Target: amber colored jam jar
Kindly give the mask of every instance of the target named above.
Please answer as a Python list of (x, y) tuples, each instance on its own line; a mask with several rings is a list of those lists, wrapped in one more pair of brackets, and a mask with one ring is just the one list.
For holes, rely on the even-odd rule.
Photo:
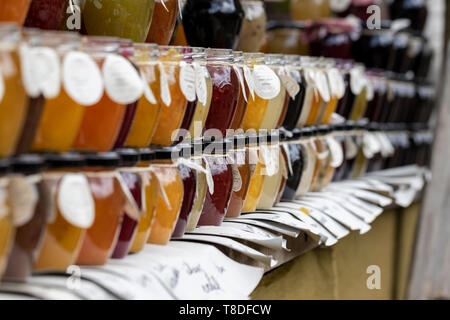
[(168, 45), (171, 39), (174, 32), (175, 27), (179, 8), (178, 4), (178, 0), (155, 0), (155, 4), (152, 21), (150, 27), (146, 42), (150, 43), (154, 43), (160, 45)]

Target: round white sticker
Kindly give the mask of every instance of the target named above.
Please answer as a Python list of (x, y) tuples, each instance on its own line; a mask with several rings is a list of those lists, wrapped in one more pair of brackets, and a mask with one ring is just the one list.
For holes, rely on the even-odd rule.
[(95, 217), (95, 206), (87, 178), (81, 174), (66, 174), (61, 180), (59, 187), (59, 192), (57, 196), (57, 204), (60, 211), (63, 216), (67, 221), (75, 226), (83, 229), (87, 229), (94, 223)]
[(76, 102), (84, 106), (90, 106), (99, 102), (103, 95), (104, 91), (103, 80), (99, 67), (89, 55), (83, 52), (72, 51), (65, 56), (63, 63), (63, 82), (64, 88), (68, 95)]
[(254, 90), (257, 95), (262, 98), (268, 100), (274, 99), (280, 93), (281, 87), (280, 79), (272, 69), (264, 65), (255, 65), (253, 70), (254, 86)]
[(300, 87), (296, 80), (290, 75), (290, 70), (285, 68), (281, 69), (280, 69), (278, 74), (281, 81), (281, 82), (291, 98), (294, 99), (297, 94), (299, 93), (300, 89)]
[(39, 85), (40, 91), (46, 99), (56, 98), (59, 94), (61, 87), (61, 71), (60, 60), (58, 55), (54, 49), (43, 47), (30, 48), (30, 54), (36, 69), (39, 81)]
[(180, 73), (179, 78), (180, 86), (181, 90), (186, 98), (189, 102), (195, 101), (196, 97), (196, 74), (193, 67), (189, 65), (184, 62), (180, 63)]
[(144, 91), (143, 84), (139, 75), (136, 69), (129, 60), (119, 55), (109, 54), (105, 60), (103, 67), (103, 75), (106, 91), (111, 100), (121, 104), (130, 104), (138, 100), (142, 95)]

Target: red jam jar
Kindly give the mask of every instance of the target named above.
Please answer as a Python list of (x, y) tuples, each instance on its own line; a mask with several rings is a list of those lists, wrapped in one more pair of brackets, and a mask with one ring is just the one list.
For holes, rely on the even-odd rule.
[(70, 1), (66, 0), (33, 0), (28, 11), (27, 17), (24, 24), (26, 27), (30, 27), (49, 30), (62, 30), (66, 19), (66, 12)]

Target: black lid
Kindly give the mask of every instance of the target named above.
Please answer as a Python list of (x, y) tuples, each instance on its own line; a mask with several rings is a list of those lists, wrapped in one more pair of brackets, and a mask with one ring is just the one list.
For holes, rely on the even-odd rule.
[(23, 154), (12, 159), (11, 164), (12, 172), (26, 174), (31, 174), (38, 173), (46, 167), (45, 159), (41, 156), (32, 154)]
[(363, 121), (359, 121), (355, 123), (355, 129), (358, 130), (365, 130), (366, 128), (367, 123)]
[(44, 155), (45, 160), (47, 167), (51, 169), (74, 168), (80, 168), (86, 166), (86, 157), (79, 153), (75, 153), (69, 152), (71, 153), (60, 153), (48, 154)]
[(317, 130), (319, 135), (322, 136), (327, 134), (331, 132), (331, 127), (328, 125), (319, 125), (318, 127), (317, 125)]
[(174, 160), (174, 161), (178, 159), (180, 154), (180, 149), (176, 147), (164, 147), (166, 148), (156, 149), (155, 152), (156, 160)]
[(0, 174), (6, 174), (10, 172), (12, 168), (11, 167), (11, 161), (8, 159), (0, 159)]
[(135, 149), (131, 148), (121, 148), (114, 150), (114, 151), (120, 156), (121, 162), (120, 166), (125, 167), (132, 167), (136, 165), (140, 160), (140, 156), (139, 152)]
[(368, 131), (373, 132), (380, 131), (380, 127), (379, 123), (373, 122), (369, 123), (368, 123), (366, 127)]
[(356, 123), (354, 121), (350, 120), (345, 122), (346, 130), (348, 131), (355, 130), (356, 128)]
[(331, 129), (334, 131), (340, 132), (342, 131), (346, 131), (347, 129), (347, 124), (344, 122), (340, 123), (335, 123), (331, 125)]
[(210, 154), (224, 154), (232, 149), (233, 149), (233, 139), (227, 139), (223, 140), (219, 140), (208, 142), (209, 141), (204, 141), (204, 146), (203, 150)]
[(138, 150), (140, 158), (140, 161), (154, 161), (156, 157), (155, 153), (152, 149), (148, 148), (142, 148)]
[(316, 128), (311, 126), (307, 127), (304, 127), (301, 129), (300, 130), (302, 136), (306, 137), (310, 137), (315, 135), (316, 133)]
[(86, 160), (88, 166), (97, 167), (117, 167), (121, 165), (121, 157), (115, 152), (102, 152), (98, 153), (89, 153), (85, 154)]

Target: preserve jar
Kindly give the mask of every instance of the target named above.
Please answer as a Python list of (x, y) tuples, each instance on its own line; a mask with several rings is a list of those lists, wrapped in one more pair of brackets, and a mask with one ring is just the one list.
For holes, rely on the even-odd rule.
[(88, 35), (121, 37), (120, 38), (130, 39), (136, 42), (145, 42), (147, 37), (152, 19), (155, 2), (155, 0), (87, 0), (82, 2), (81, 12), (85, 29)]
[(160, 45), (168, 45), (173, 35), (176, 23), (178, 11), (179, 9), (178, 0), (155, 0), (153, 16), (146, 42), (150, 43), (154, 43)]
[(159, 190), (159, 183), (155, 174), (151, 171), (150, 166), (156, 158), (155, 152), (149, 149), (139, 149), (140, 161), (137, 165), (142, 183), (144, 197), (143, 202), (144, 209), (141, 215), (135, 236), (130, 249), (130, 253), (135, 253), (142, 250), (147, 242), (154, 220), (155, 213)]
[(373, 88), (374, 96), (372, 100), (368, 102), (366, 110), (364, 117), (368, 119), (373, 122), (378, 122), (380, 118), (382, 110), (387, 103), (387, 87), (385, 78), (384, 77), (372, 74), (368, 78)]
[(240, 51), (234, 51), (234, 63), (233, 67), (238, 75), (240, 86), (240, 92), (235, 113), (231, 124), (230, 128), (235, 131), (242, 128), (242, 125), (245, 113), (247, 109), (248, 100), (250, 94), (248, 86), (244, 79), (244, 71), (243, 67), (244, 59), (243, 53)]
[[(302, 133), (299, 142), (301, 145), (301, 153), (303, 164), (303, 168), (300, 179), (300, 183), (298, 186), (296, 193), (296, 198), (302, 197), (306, 195), (309, 191), (314, 179), (316, 170), (317, 154), (315, 143), (317, 131), (316, 127), (302, 128), (301, 131)], [(293, 187), (295, 184), (293, 182)]]
[(240, 94), (240, 85), (238, 76), (231, 65), (234, 60), (234, 55), (232, 50), (228, 49), (206, 49), (207, 68), (211, 78), (212, 86), (212, 97), (208, 115), (204, 128), (205, 132), (213, 130), (212, 135), (220, 133), (224, 138), (226, 135), (226, 130), (230, 128), (235, 114)]
[(289, 172), (285, 187), (282, 196), (282, 200), (289, 201), (294, 200), (301, 180), (305, 163), (304, 155), (303, 150), (305, 147), (300, 144), (300, 140), (303, 136), (303, 132), (297, 129), (293, 131), (292, 137), (288, 139), (287, 143), (285, 145), (287, 155), (289, 159), (292, 170), (293, 171)]
[(159, 69), (157, 65), (157, 61), (159, 54), (158, 47), (153, 44), (134, 44), (134, 51), (133, 62), (139, 67), (142, 76), (145, 80), (148, 86), (144, 95), (142, 95), (137, 106), (135, 117), (133, 121), (127, 138), (125, 144), (126, 147), (133, 147), (144, 148), (149, 146), (153, 136), (160, 116), (162, 103), (160, 97), (160, 78)]
[(228, 154), (232, 160), (233, 186), (232, 190), (233, 190), (227, 212), (225, 216), (231, 218), (240, 216), (249, 188), (252, 174), (251, 166), (249, 162), (249, 154), (246, 148), (246, 136), (242, 135), (237, 135), (232, 138), (233, 142), (233, 147)]
[[(3, 89), (0, 98), (0, 157), (8, 157), (14, 154), (26, 118), (28, 103), (27, 93), (23, 84), (22, 73), (23, 66), (19, 55), (19, 45), (21, 36), (18, 28), (11, 24), (0, 24), (0, 79)], [(2, 1), (0, 7), (6, 6), (0, 10), (3, 14), (5, 10), (14, 10), (7, 5)]]
[(95, 214), (95, 219), (92, 225), (87, 231), (84, 238), (81, 249), (77, 258), (76, 264), (81, 265), (104, 265), (110, 257), (117, 244), (119, 234), (124, 216), (123, 212), (127, 201), (122, 185), (115, 170), (120, 165), (121, 161), (120, 157), (117, 153), (111, 152), (86, 154), (87, 166), (83, 171), (88, 180), (89, 186), (94, 200)]
[[(353, 129), (352, 124), (352, 121), (334, 124), (333, 123), (332, 127), (334, 131), (334, 136), (337, 141), (341, 144), (341, 148), (343, 156), (343, 160), (340, 165), (333, 170), (333, 174), (330, 181), (339, 181), (343, 180), (344, 172), (345, 174), (347, 164), (347, 160), (354, 156), (356, 152), (356, 148), (351, 148), (355, 146), (354, 145), (351, 139), (350, 134)], [(346, 143), (350, 140), (351, 145), (350, 146)]]
[(293, 20), (316, 20), (322, 18), (326, 18), (330, 16), (330, 8), (327, 0), (294, 0), (290, 2), (290, 8), (291, 16)]
[(64, 0), (32, 0), (27, 15), (24, 26), (29, 27), (50, 30), (63, 30), (64, 24), (66, 20), (66, 12), (70, 1)]
[(10, 161), (6, 159), (2, 159), (0, 162), (0, 191), (1, 195), (0, 204), (1, 208), (0, 215), (0, 280), (7, 266), (9, 254), (13, 245), (15, 236), (14, 218), (11, 206), (8, 200), (8, 179), (6, 176), (10, 171)]
[(93, 223), (95, 216), (95, 211), (93, 201), (88, 182), (86, 177), (79, 172), (85, 166), (86, 162), (85, 158), (79, 154), (73, 153), (64, 153), (62, 154), (49, 154), (45, 155), (47, 167), (48, 167), (43, 176), (43, 181), (48, 184), (50, 191), (55, 203), (53, 211), (48, 220), (43, 239), (42, 246), (34, 266), (34, 271), (55, 271), (66, 272), (68, 267), (75, 264), (77, 258), (83, 242), (86, 231)]
[(197, 47), (213, 48), (236, 49), (238, 42), (242, 24), (245, 14), (243, 9), (239, 0), (213, 0), (209, 1), (201, 0), (187, 0), (183, 10), (183, 25), (187, 41), (190, 46)]
[(137, 232), (138, 225), (140, 221), (141, 213), (143, 213), (143, 191), (143, 182), (140, 176), (133, 167), (140, 161), (140, 154), (134, 149), (125, 148), (123, 149), (116, 149), (115, 152), (120, 156), (121, 162), (119, 170), (119, 174), (123, 188), (127, 188), (129, 192), (126, 192), (128, 205), (125, 209), (123, 215), (123, 220), (120, 229), (117, 243), (112, 253), (111, 258), (118, 259), (124, 258), (128, 253), (132, 245), (135, 236)]
[(9, 255), (8, 263), (3, 277), (12, 280), (23, 281), (32, 274), (34, 264), (41, 248), (42, 242), (50, 212), (51, 206), (51, 197), (46, 193), (45, 186), (42, 182), (40, 174), (45, 165), (45, 161), (42, 157), (35, 155), (22, 155), (12, 160), (12, 171), (14, 175), (10, 177), (9, 186), (9, 199), (13, 214), (16, 231), (13, 245)]
[(408, 48), (410, 36), (406, 31), (401, 31), (394, 34), (391, 49), (389, 54), (389, 58), (387, 61), (387, 69), (391, 71), (399, 73), (406, 70), (402, 70), (403, 62), (409, 58), (407, 56), (408, 52)]
[(263, 52), (270, 53), (279, 53), (300, 55), (307, 56), (309, 55), (309, 51), (308, 44), (303, 40), (302, 32), (305, 26), (304, 24), (297, 21), (283, 21), (269, 21), (267, 24), (266, 37), (266, 41)]
[(238, 43), (237, 49), (246, 52), (259, 52), (265, 40), (265, 34), (267, 17), (266, 14), (263, 1), (256, 1), (242, 0), (241, 3), (245, 14), (245, 18), (243, 20)]
[(184, 197), (184, 186), (177, 163), (179, 155), (179, 148), (170, 148), (156, 149), (156, 159), (151, 167), (159, 182), (160, 187), (157, 202), (153, 225), (147, 243), (163, 245), (167, 244), (170, 239), (173, 232), (180, 213)]
[(200, 218), (198, 222), (198, 226), (220, 226), (227, 212), (233, 190), (233, 170), (227, 155), (232, 145), (229, 140), (228, 140), (209, 143), (204, 150), (203, 156), (205, 160), (205, 164), (208, 168), (211, 174), (214, 186), (213, 192), (208, 188), (203, 208)]
[(160, 55), (158, 67), (160, 74), (161, 99), (162, 103), (160, 119), (157, 123), (156, 128), (151, 144), (162, 146), (169, 146), (176, 142), (172, 139), (176, 134), (178, 129), (180, 129), (187, 107), (187, 101), (180, 87), (180, 63), (183, 58), (183, 47), (159, 46)]
[(32, 0), (13, 0), (15, 1), (7, 0), (0, 0), (0, 22), (14, 22), (21, 26), (22, 26), (24, 22)]
[[(84, 97), (80, 99), (81, 91), (77, 83), (74, 86), (71, 81), (72, 77), (77, 77), (75, 81), (84, 81), (89, 77), (95, 77), (95, 74), (91, 74), (83, 69), (82, 64), (77, 65), (81, 39), (76, 33), (68, 32), (55, 32), (44, 32), (38, 41), (40, 45), (52, 48), (56, 51), (60, 60), (61, 70), (63, 80), (59, 93), (55, 96), (46, 97), (41, 114), (39, 114), (34, 110), (30, 109), (27, 118), (27, 124), (37, 124), (36, 129), (32, 126), (24, 128), (23, 136), (25, 139), (20, 143), (25, 146), (29, 144), (26, 140), (33, 138), (31, 147), (33, 151), (66, 152), (72, 147), (82, 122), (83, 117), (88, 105), (82, 105)], [(86, 62), (90, 66), (98, 73), (97, 77), (99, 77), (99, 71), (95, 64), (88, 56), (82, 55), (82, 63)], [(99, 93), (94, 93), (95, 99), (99, 96)], [(36, 107), (30, 104), (30, 108)]]
[(323, 119), (331, 100), (330, 89), (325, 70), (321, 69), (314, 70), (315, 76), (314, 84), (317, 89), (313, 99), (312, 103), (306, 124), (309, 125), (316, 125), (321, 123)]
[(343, 79), (342, 75), (335, 67), (330, 67), (326, 72), (329, 89), (330, 95), (330, 99), (327, 105), (324, 113), (322, 118), (318, 119), (318, 123), (327, 124), (331, 123), (332, 116), (336, 111), (338, 106), (339, 100), (343, 98), (345, 94), (345, 83)]
[(357, 42), (354, 43), (354, 58), (359, 62), (363, 63), (367, 68), (386, 69), (389, 56), (394, 38), (393, 31), (382, 25), (380, 29), (376, 29), (372, 30), (366, 27), (362, 30), (361, 35)]

